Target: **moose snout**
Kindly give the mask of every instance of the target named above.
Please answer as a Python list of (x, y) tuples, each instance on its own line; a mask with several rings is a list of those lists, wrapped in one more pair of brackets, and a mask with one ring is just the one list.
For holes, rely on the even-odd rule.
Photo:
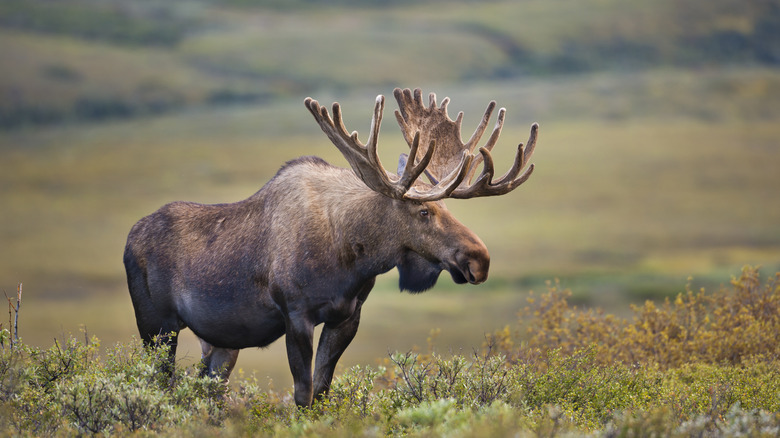
[(487, 280), (489, 270), (490, 258), (487, 250), (480, 249), (462, 253), (456, 257), (458, 268), (464, 280), (471, 284), (480, 284)]

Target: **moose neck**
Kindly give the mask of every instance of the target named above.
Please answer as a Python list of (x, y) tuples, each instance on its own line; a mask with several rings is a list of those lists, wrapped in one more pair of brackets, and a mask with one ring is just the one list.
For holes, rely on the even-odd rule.
[(344, 263), (355, 267), (357, 271), (369, 278), (388, 271), (398, 264), (403, 248), (399, 233), (406, 228), (402, 222), (401, 214), (396, 205), (399, 201), (391, 199), (370, 189), (349, 170), (353, 177), (334, 194), (331, 202), (327, 203), (327, 211), (332, 227), (333, 242), (339, 253), (339, 258)]

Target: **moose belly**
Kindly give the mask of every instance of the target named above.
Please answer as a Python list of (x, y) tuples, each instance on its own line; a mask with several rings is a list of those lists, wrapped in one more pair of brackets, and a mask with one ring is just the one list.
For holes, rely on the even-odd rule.
[(281, 314), (276, 308), (264, 306), (258, 303), (247, 302), (243, 300), (217, 299), (195, 299), (192, 294), (182, 294), (177, 301), (178, 314), (181, 320), (200, 338), (217, 347), (236, 349), (251, 347), (264, 347), (275, 341), (284, 334), (285, 330), (284, 320)]

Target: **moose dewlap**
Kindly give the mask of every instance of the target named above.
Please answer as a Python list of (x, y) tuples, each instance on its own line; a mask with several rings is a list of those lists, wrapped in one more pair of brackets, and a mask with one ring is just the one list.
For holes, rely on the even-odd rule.
[[(399, 109), (395, 113), (411, 152), (400, 157), (397, 175), (384, 169), (376, 151), (385, 98), (378, 95), (366, 145), (345, 129), (339, 104), (334, 102), (331, 114), (310, 97), (304, 103), (324, 132), (349, 162), (351, 169), (337, 168), (316, 157), (303, 157), (286, 163), (266, 185), (246, 200), (230, 204), (208, 205), (173, 201), (136, 223), (129, 233), (124, 255), (128, 284), (141, 337), (145, 344), (165, 343), (170, 346), (170, 368), (174, 363), (178, 332), (188, 326), (202, 342), (204, 373), (227, 379), (242, 348), (267, 346), (285, 334), (288, 359), (293, 378), (296, 404), (306, 406), (327, 393), (338, 360), (356, 334), (362, 306), (378, 275), (397, 267), (402, 291), (419, 292), (432, 288), (442, 270), (448, 271), (456, 283), (480, 284), (487, 279), (490, 259), (483, 241), (448, 212), (442, 199), (503, 195), (513, 190), (529, 178), (534, 165), (526, 166), (536, 143), (538, 125), (533, 124), (527, 145), (520, 144), (513, 164), (505, 175), (494, 180), (494, 165), (490, 152), (498, 140), (503, 125), (505, 110), (500, 108), (493, 132), (478, 153), (473, 153), (496, 106), (492, 101), (471, 138), (464, 144), (461, 139), (462, 112), (453, 122), (447, 114), (447, 97), (438, 106), (433, 92), (426, 107), (420, 90), (394, 90)], [(312, 376), (313, 328), (324, 323)]]

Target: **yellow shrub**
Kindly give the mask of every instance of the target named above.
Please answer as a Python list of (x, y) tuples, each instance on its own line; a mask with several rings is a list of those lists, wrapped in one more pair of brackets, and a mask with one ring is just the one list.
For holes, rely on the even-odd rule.
[[(528, 354), (528, 350), (548, 351), (554, 349), (568, 353), (587, 348), (594, 348), (599, 363), (656, 364), (663, 368), (677, 367), (685, 363), (721, 363), (740, 364), (745, 359), (758, 357), (771, 361), (780, 358), (780, 271), (771, 277), (762, 286), (758, 268), (745, 267), (738, 278), (732, 278), (731, 288), (723, 288), (715, 294), (709, 294), (704, 289), (694, 292), (688, 287), (672, 301), (668, 299), (658, 305), (650, 301), (631, 307), (634, 315), (630, 320), (619, 318), (596, 309), (581, 310), (568, 304), (571, 292), (560, 288), (558, 283), (548, 285), (548, 291), (537, 298), (530, 298), (528, 307), (519, 312), (519, 323), (527, 327), (527, 337), (504, 329), (493, 334), (489, 342), (511, 358), (518, 358)], [(521, 344), (513, 336), (526, 339)]]

